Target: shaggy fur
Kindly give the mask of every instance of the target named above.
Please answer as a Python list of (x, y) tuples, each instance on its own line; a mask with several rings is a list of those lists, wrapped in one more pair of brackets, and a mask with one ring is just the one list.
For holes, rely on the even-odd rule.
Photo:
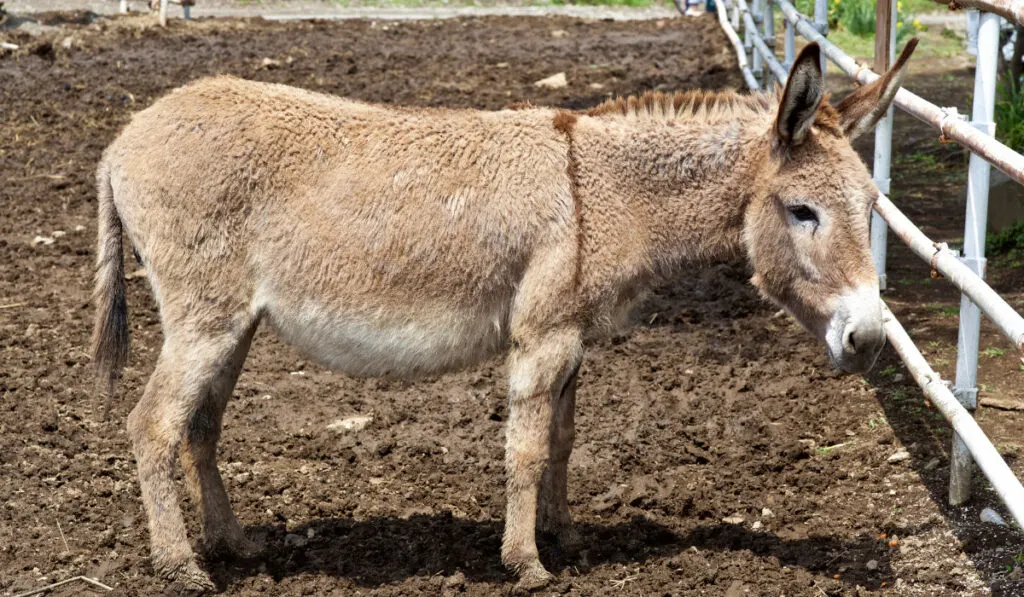
[[(501, 352), (508, 353), (510, 414), (507, 429), (507, 521), (501, 556), (526, 588), (542, 585), (551, 577), (539, 562), (534, 529), (552, 530), (566, 548), (580, 543), (567, 509), (566, 464), (572, 449), (576, 375), (586, 337), (613, 330), (652, 283), (688, 262), (747, 255), (762, 293), (786, 307), (821, 339), (840, 298), (859, 288), (877, 303), (877, 285), (868, 249), (867, 222), (875, 188), (843, 131), (869, 128), (884, 88), (865, 88), (853, 128), (837, 126), (845, 117), (812, 94), (816, 46), (809, 47), (794, 66), (810, 78), (772, 95), (694, 92), (625, 98), (582, 113), (530, 107), (496, 112), (381, 107), (277, 85), (223, 77), (205, 79), (175, 91), (137, 115), (105, 153), (98, 172), (100, 214), (94, 359), (104, 380), (113, 380), (128, 354), (120, 235), (123, 229), (141, 257), (160, 311), (165, 339), (154, 373), (128, 421), (150, 528), (154, 569), (184, 589), (212, 589), (189, 544), (173, 484), (173, 467), (180, 456), (189, 490), (201, 513), (205, 550), (244, 555), (255, 553), (231, 510), (214, 457), (223, 414), (256, 328), (262, 321), (313, 358), (347, 374), (410, 378), (460, 368)], [(813, 230), (788, 215), (794, 203), (813, 203), (822, 220)], [(862, 347), (856, 367), (871, 366)]]

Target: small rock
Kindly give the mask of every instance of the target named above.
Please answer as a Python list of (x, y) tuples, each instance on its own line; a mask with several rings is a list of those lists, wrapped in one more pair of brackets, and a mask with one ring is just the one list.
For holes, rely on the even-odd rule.
[(461, 572), (457, 572), (450, 576), (444, 578), (442, 585), (445, 588), (455, 588), (463, 586), (466, 582), (466, 576)]
[(311, 539), (315, 537), (315, 530), (312, 528), (308, 528), (306, 532), (307, 539)]
[(508, 68), (510, 63), (506, 62), (500, 62), (496, 64), (495, 63), (495, 68)]
[(910, 454), (905, 450), (901, 450), (894, 453), (887, 458), (888, 462), (893, 463), (901, 462), (910, 458)]
[(551, 30), (551, 36), (556, 39), (563, 38), (568, 36), (568, 32), (561, 29)]
[(242, 485), (246, 484), (251, 478), (251, 474), (247, 472), (244, 472), (237, 475), (235, 475), (233, 479), (237, 484)]
[(1000, 514), (991, 508), (986, 507), (980, 512), (980, 520), (983, 522), (995, 524), (1001, 526), (1007, 526), (1007, 524)]
[(61, 46), (65, 49), (71, 49), (75, 41), (73, 36), (69, 36), (62, 39)]
[(941, 462), (940, 458), (934, 458), (924, 465), (923, 470), (928, 471), (932, 470), (938, 467)]
[(1024, 580), (1024, 570), (1019, 565), (1014, 567), (1012, 571), (1007, 575), (1007, 579), (1017, 581)]
[(551, 89), (560, 89), (568, 86), (567, 78), (564, 72), (561, 72), (535, 82), (533, 86)]
[(752, 530), (757, 531), (762, 529), (764, 524), (760, 521), (755, 521), (752, 525)]
[(589, 88), (595, 90), (600, 90), (604, 88), (604, 85), (600, 83), (591, 83), (589, 84)]
[(56, 238), (60, 238), (66, 236), (66, 232), (62, 230), (56, 230), (52, 232), (51, 236), (56, 239)]
[(38, 235), (33, 238), (32, 245), (42, 245), (46, 246), (51, 245), (56, 241), (53, 237), (40, 236)]
[(277, 68), (281, 66), (281, 61), (267, 57), (265, 57), (261, 62), (261, 66), (269, 70)]
[(74, 231), (77, 232), (81, 232), (86, 230), (86, 227), (83, 225), (77, 225), (74, 227)]
[(327, 426), (328, 430), (339, 432), (351, 431), (356, 432), (363, 430), (373, 421), (373, 417), (369, 415), (357, 415), (355, 416), (337, 420)]
[(893, 382), (898, 383), (903, 382), (905, 378), (905, 376), (904, 375), (900, 373), (896, 373), (893, 377)]
[(300, 535), (288, 533), (285, 537), (284, 543), (286, 547), (302, 547), (308, 543), (308, 539)]
[(866, 569), (870, 571), (874, 571), (878, 569), (879, 564), (877, 560), (871, 560), (867, 561), (866, 565)]
[(766, 507), (762, 509), (761, 514), (762, 518), (770, 518), (774, 516), (774, 514), (772, 510)]
[(742, 524), (745, 520), (742, 515), (737, 514), (732, 516), (726, 517), (722, 519), (722, 522), (728, 524)]

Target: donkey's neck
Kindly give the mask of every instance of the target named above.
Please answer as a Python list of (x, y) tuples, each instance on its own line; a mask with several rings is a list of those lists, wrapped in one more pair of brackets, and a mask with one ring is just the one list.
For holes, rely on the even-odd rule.
[(714, 117), (698, 118), (691, 113), (682, 118), (644, 116), (580, 118), (571, 135), (573, 156), (577, 172), (579, 200), (583, 203), (582, 235), (589, 252), (607, 252), (600, 247), (637, 262), (636, 267), (655, 275), (666, 275), (684, 263), (741, 256), (744, 213), (750, 198), (771, 117), (758, 105)]

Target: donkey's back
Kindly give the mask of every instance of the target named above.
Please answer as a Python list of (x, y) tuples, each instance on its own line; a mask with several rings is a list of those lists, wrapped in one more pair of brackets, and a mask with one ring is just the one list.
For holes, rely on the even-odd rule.
[(107, 195), (146, 268), (168, 332), (180, 328), (224, 329), (231, 338), (260, 319), (268, 320), (292, 344), (336, 368), (354, 374), (408, 376), (458, 367), (492, 353), (507, 340), (508, 318), (518, 281), (539, 245), (573, 241), (574, 208), (567, 174), (566, 139), (552, 125), (553, 112), (544, 110), (490, 112), (385, 108), (278, 85), (222, 77), (204, 80), (173, 92), (136, 116), (106, 153), (100, 168), (101, 203)]

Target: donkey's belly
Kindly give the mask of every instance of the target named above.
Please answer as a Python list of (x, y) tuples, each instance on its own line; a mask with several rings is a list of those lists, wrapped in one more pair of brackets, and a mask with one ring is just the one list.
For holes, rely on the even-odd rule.
[(410, 378), (453, 370), (487, 359), (506, 346), (508, 303), (460, 309), (442, 308), (436, 309), (382, 307), (372, 314), (373, 309), (362, 309), (358, 312), (332, 308), (308, 300), (296, 305), (288, 305), (276, 302), (262, 306), (265, 316), (282, 337), (308, 356), (336, 370), (352, 375)]

